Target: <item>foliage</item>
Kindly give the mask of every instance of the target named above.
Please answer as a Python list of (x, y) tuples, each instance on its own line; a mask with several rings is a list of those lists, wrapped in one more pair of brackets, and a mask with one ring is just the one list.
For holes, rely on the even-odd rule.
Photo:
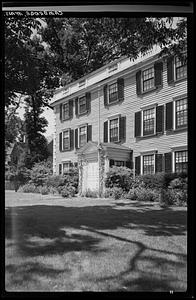
[(105, 185), (107, 188), (111, 188), (116, 187), (121, 188), (125, 191), (127, 191), (131, 188), (133, 180), (133, 173), (130, 169), (125, 167), (121, 167), (113, 166), (114, 167), (110, 168), (105, 181)]
[(87, 74), (124, 55), (129, 57), (133, 60), (137, 58), (140, 52), (144, 54), (156, 44), (162, 48), (162, 54), (177, 53), (179, 55), (186, 44), (187, 34), (187, 25), (186, 18), (179, 18), (175, 27), (174, 24), (175, 19), (171, 17), (167, 18), (109, 18), (103, 17), (101, 18), (49, 18), (45, 19), (47, 26), (41, 29), (41, 34), (43, 39), (49, 46), (49, 51), (52, 56), (55, 67), (59, 69), (59, 73), (61, 77), (61, 84), (65, 85), (72, 81), (76, 80)]
[(84, 192), (83, 192), (81, 196), (83, 197), (96, 198), (98, 197), (98, 191), (93, 191), (89, 189), (88, 189)]
[(70, 197), (74, 197), (76, 193), (76, 188), (74, 186), (70, 185), (65, 185), (67, 186), (63, 186), (60, 193), (62, 197), (67, 197), (65, 198)]
[(28, 184), (25, 184), (19, 188), (19, 192), (28, 193), (40, 193), (39, 187), (34, 185), (35, 184), (30, 183), (26, 183)]
[(127, 198), (131, 200), (135, 200), (142, 201), (151, 202), (158, 201), (159, 199), (160, 193), (156, 190), (149, 188), (140, 187), (136, 187), (136, 188), (129, 189), (131, 190), (125, 195), (125, 198)]
[(124, 192), (122, 188), (118, 187), (114, 187), (112, 188), (106, 188), (104, 193), (104, 197), (107, 198), (112, 198), (116, 200), (124, 197)]
[(30, 175), (30, 183), (32, 183), (36, 186), (44, 186), (47, 181), (48, 175), (49, 177), (52, 173), (52, 165), (50, 161), (42, 161), (44, 162), (37, 163), (36, 162), (31, 170)]
[(42, 186), (39, 188), (39, 192), (43, 195), (45, 195), (49, 194), (50, 190), (47, 186)]

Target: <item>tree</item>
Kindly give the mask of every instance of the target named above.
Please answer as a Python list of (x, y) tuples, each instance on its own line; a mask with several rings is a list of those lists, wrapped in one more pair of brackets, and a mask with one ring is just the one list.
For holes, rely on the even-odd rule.
[(46, 119), (45, 118), (40, 116), (42, 114), (43, 110), (40, 104), (41, 100), (38, 96), (34, 99), (33, 100), (33, 96), (29, 97), (26, 100), (27, 104), (26, 106), (26, 110), (24, 115), (25, 119), (25, 123), (27, 143), (27, 147), (25, 153), (25, 157), (24, 159), (26, 167), (31, 168), (34, 164), (34, 163), (42, 161), (48, 158), (49, 156), (49, 152), (47, 146), (47, 141), (43, 134), (46, 130), (45, 127), (46, 127), (48, 123)]
[(42, 40), (49, 45), (50, 54), (53, 58), (53, 62), (55, 67), (59, 68), (59, 73), (62, 79), (60, 84), (65, 85), (83, 76), (124, 55), (130, 57), (130, 59), (136, 59), (140, 52), (145, 53), (156, 44), (160, 46), (162, 50), (160, 55), (168, 55), (174, 53), (180, 56), (182, 50), (186, 46), (187, 32), (187, 27), (186, 18), (180, 18), (174, 27), (175, 19), (171, 17), (169, 18), (79, 18), (51, 18), (45, 19), (47, 26), (41, 29)]

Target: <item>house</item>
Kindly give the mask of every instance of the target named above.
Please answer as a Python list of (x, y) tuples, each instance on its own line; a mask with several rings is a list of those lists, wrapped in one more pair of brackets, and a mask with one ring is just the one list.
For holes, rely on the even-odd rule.
[[(53, 169), (55, 174), (60, 174), (74, 164), (80, 168), (80, 181), (91, 182), (87, 185), (81, 183), (81, 190), (92, 187), (97, 188), (109, 167), (113, 165), (122, 166), (126, 165), (133, 168), (135, 174), (150, 174), (162, 171), (169, 172), (179, 172), (187, 170), (188, 157), (187, 144), (187, 69), (186, 62), (181, 62), (177, 57), (159, 58), (160, 49), (155, 47), (144, 56), (140, 55), (134, 62), (127, 57), (123, 57), (107, 65), (56, 91), (51, 104), (54, 108), (55, 118), (55, 128), (53, 148)], [(102, 170), (100, 164), (105, 165)]]

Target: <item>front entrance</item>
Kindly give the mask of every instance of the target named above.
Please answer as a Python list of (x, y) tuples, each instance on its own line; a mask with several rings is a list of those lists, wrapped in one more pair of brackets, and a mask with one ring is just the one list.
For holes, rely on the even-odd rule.
[(83, 186), (82, 190), (84, 191), (85, 190), (98, 191), (99, 187), (99, 170), (98, 163), (97, 161), (95, 162), (87, 162), (85, 166), (84, 164), (83, 170), (84, 174), (83, 175)]

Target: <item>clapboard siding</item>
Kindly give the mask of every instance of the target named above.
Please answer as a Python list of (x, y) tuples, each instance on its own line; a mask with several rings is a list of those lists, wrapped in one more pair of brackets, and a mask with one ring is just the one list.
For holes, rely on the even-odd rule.
[[(103, 143), (103, 124), (109, 117), (120, 113), (122, 116), (126, 116), (126, 141), (122, 145), (129, 147), (133, 150), (133, 159), (140, 154), (141, 151), (153, 150), (158, 150), (158, 153), (170, 152), (172, 147), (178, 145), (187, 144), (187, 132), (185, 131), (168, 134), (164, 133), (165, 134), (146, 138), (142, 138), (136, 139), (134, 136), (134, 124), (135, 112), (140, 111), (143, 106), (155, 103), (159, 105), (164, 105), (168, 102), (172, 101), (174, 97), (187, 93), (187, 82), (186, 80), (170, 85), (167, 82), (167, 68), (166, 63), (163, 63), (163, 86), (159, 88), (141, 95), (137, 96), (136, 91), (136, 72), (128, 74), (124, 76), (118, 76), (124, 78), (124, 101), (115, 104), (107, 107), (104, 106), (103, 86), (106, 84), (104, 82), (100, 90), (100, 139)], [(87, 123), (92, 125), (92, 141), (98, 141), (98, 115), (99, 108), (98, 91), (94, 90), (91, 93), (91, 113), (80, 117), (75, 117), (75, 101), (73, 105), (73, 118), (64, 122), (60, 122), (60, 115), (59, 104), (56, 105), (55, 114), (56, 125), (55, 130), (55, 152), (53, 164), (58, 173), (58, 165), (64, 160), (70, 160), (73, 162), (77, 162), (77, 156), (74, 149), (73, 151), (59, 152), (59, 133), (63, 130), (67, 128), (75, 129), (80, 125)], [(81, 97), (85, 91), (81, 91)]]

